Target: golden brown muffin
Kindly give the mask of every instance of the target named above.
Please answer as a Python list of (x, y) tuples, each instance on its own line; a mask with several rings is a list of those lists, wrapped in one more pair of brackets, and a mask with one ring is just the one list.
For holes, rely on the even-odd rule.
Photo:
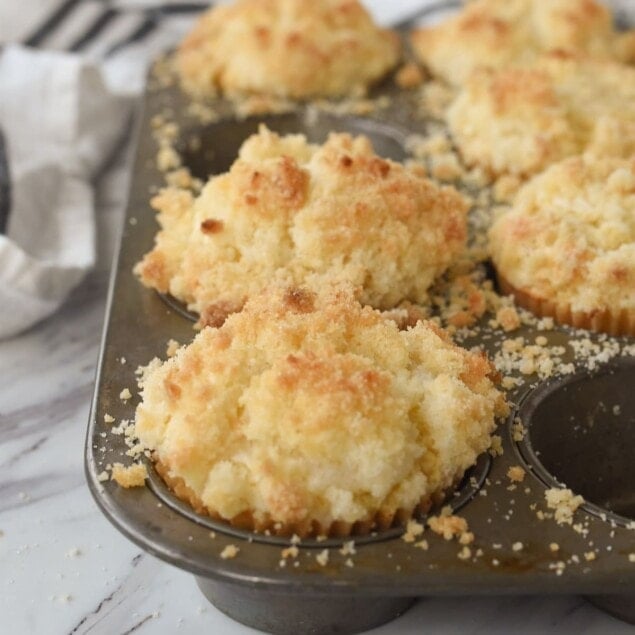
[(216, 325), (275, 279), (298, 285), (318, 286), (330, 281), (347, 281), (359, 288), (361, 301), (377, 308), (390, 308), (405, 300), (424, 303), (429, 285), (452, 263), (465, 246), (467, 202), (452, 188), (436, 186), (415, 169), (376, 156), (367, 137), (352, 138), (349, 134), (331, 134), (323, 146), (308, 144), (304, 135), (279, 136), (264, 127), (245, 142), (229, 172), (211, 179), (197, 199), (180, 190), (166, 189), (152, 203), (158, 209), (161, 228), (154, 248), (135, 269), (144, 284), (177, 297), (202, 316), (201, 323)]
[(372, 308), (360, 306), (349, 288), (327, 288), (317, 294), (298, 288), (272, 287), (249, 301), (242, 311), (229, 317), (222, 327), (202, 329), (193, 342), (163, 364), (156, 360), (145, 370), (141, 402), (136, 411), (136, 433), (144, 447), (152, 451), (162, 473), (178, 495), (193, 503), (197, 509), (244, 527), (302, 535), (326, 533), (343, 535), (388, 526), (427, 506), (458, 479), (489, 446), (496, 417), (507, 413), (505, 399), (492, 383), (493, 368), (486, 358), (457, 347), (433, 323), (421, 322), (405, 332)]
[(463, 85), (476, 68), (485, 67), (496, 69), (529, 64), (543, 53), (555, 50), (587, 54), (591, 56), (627, 62), (635, 62), (635, 32), (619, 34), (614, 30), (612, 17), (609, 10), (594, 0), (477, 0), (467, 3), (461, 12), (439, 25), (420, 29), (412, 34), (413, 47), (420, 60), (437, 76), (454, 85)]
[(447, 118), (451, 132), (466, 162), (484, 167), (494, 174), (509, 173), (521, 176), (531, 175), (566, 157), (588, 151), (600, 156), (628, 157), (635, 152), (635, 69), (614, 62), (575, 58), (560, 53), (542, 57), (529, 68), (477, 71), (469, 80), (447, 112)]
[(512, 209), (497, 220), (490, 232), (490, 248), (492, 257), (504, 291), (514, 293), (519, 303), (542, 316), (552, 316), (561, 322), (614, 334), (635, 334), (635, 160), (605, 159), (600, 160), (588, 156), (571, 158), (553, 166), (527, 184), (518, 194)]
[(237, 0), (234, 4), (212, 8), (201, 17), (194, 29), (185, 39), (177, 52), (176, 63), (184, 88), (195, 95), (214, 95), (220, 92), (228, 95), (261, 94), (302, 99), (317, 96), (339, 96), (362, 92), (396, 65), (400, 57), (400, 44), (394, 32), (378, 28), (360, 2), (353, 0)]

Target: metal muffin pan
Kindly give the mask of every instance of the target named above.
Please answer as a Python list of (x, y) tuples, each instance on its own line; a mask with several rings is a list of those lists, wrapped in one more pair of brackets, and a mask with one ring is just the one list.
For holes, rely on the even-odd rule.
[[(132, 274), (132, 267), (152, 245), (157, 226), (148, 196), (164, 182), (156, 166), (156, 145), (152, 135), (151, 118), (166, 113), (180, 125), (180, 142), (186, 164), (200, 177), (227, 169), (242, 141), (263, 121), (279, 132), (304, 131), (311, 139), (322, 141), (331, 129), (369, 134), (379, 154), (398, 159), (406, 157), (404, 145), (409, 133), (426, 133), (426, 122), (419, 118), (413, 94), (383, 87), (390, 95), (390, 105), (363, 118), (304, 107), (283, 115), (237, 120), (226, 111), (219, 121), (205, 126), (186, 115), (185, 97), (174, 87), (150, 87), (139, 132), (138, 151), (122, 238), (111, 281), (106, 322), (87, 437), (85, 464), (89, 487), (103, 513), (121, 532), (146, 551), (193, 574), (205, 596), (221, 610), (242, 623), (273, 633), (354, 633), (376, 626), (404, 612), (417, 597), (430, 595), (584, 593), (615, 614), (634, 621), (632, 589), (635, 582), (635, 565), (627, 556), (635, 550), (635, 533), (626, 526), (635, 513), (632, 501), (635, 494), (631, 450), (635, 434), (635, 402), (633, 392), (624, 389), (635, 380), (634, 360), (621, 358), (596, 374), (586, 371), (545, 384), (517, 389), (510, 397), (519, 407), (499, 429), (504, 453), (492, 460), (483, 456), (452, 499), (476, 536), (469, 559), (459, 559), (460, 544), (426, 532), (428, 551), (402, 541), (399, 528), (357, 540), (352, 568), (338, 541), (300, 543), (300, 556), (280, 566), (284, 540), (238, 531), (199, 515), (172, 495), (148, 462), (149, 486), (127, 490), (99, 478), (107, 464), (129, 461), (123, 437), (111, 434), (103, 416), (132, 420), (138, 396), (124, 402), (118, 397), (125, 387), (134, 392), (136, 368), (156, 356), (163, 357), (169, 338), (187, 344), (195, 335), (190, 318), (179, 304), (142, 287)], [(546, 509), (544, 490), (562, 480), (583, 492), (590, 502), (576, 511), (574, 520), (584, 528), (584, 535), (550, 520), (539, 520), (536, 511)], [(465, 342), (466, 346), (480, 344), (491, 353), (506, 335), (493, 333)], [(574, 332), (565, 327), (542, 333), (552, 345), (566, 345)], [(511, 488), (506, 471), (517, 464), (528, 470), (524, 482)], [(522, 443), (514, 440), (511, 427), (515, 416), (521, 416), (528, 431)], [(540, 333), (527, 326), (511, 335), (532, 339)], [(235, 558), (223, 559), (220, 554), (229, 544), (240, 548)], [(329, 547), (328, 564), (320, 566), (315, 555)], [(191, 151), (190, 138), (201, 138), (201, 150)], [(598, 557), (591, 563), (582, 556), (593, 548)], [(548, 545), (555, 542), (560, 546), (556, 553)], [(558, 561), (567, 563), (558, 575)], [(574, 361), (570, 351), (563, 361)]]

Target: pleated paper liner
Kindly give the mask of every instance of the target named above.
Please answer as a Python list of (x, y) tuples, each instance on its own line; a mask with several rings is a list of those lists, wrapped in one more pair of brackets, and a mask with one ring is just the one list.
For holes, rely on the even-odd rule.
[(374, 532), (384, 532), (394, 527), (405, 526), (409, 520), (420, 518), (431, 510), (447, 501), (447, 496), (460, 482), (463, 474), (458, 476), (451, 487), (434, 492), (420, 500), (419, 504), (413, 509), (399, 509), (393, 512), (378, 512), (371, 518), (354, 522), (335, 521), (327, 525), (315, 519), (309, 519), (295, 523), (281, 523), (272, 519), (266, 514), (257, 518), (250, 512), (245, 512), (231, 519), (222, 518), (215, 510), (210, 510), (183, 480), (170, 474), (167, 465), (159, 460), (154, 460), (154, 468), (174, 495), (191, 506), (195, 512), (226, 524), (235, 529), (284, 537), (296, 536), (303, 539), (321, 537), (344, 539), (367, 536)]
[(635, 309), (600, 309), (592, 311), (574, 311), (569, 304), (556, 302), (558, 301), (539, 298), (527, 291), (516, 287), (497, 271), (497, 281), (503, 295), (513, 295), (518, 305), (528, 310), (538, 317), (551, 317), (558, 323), (572, 326), (577, 328), (606, 333), (613, 336), (635, 336)]

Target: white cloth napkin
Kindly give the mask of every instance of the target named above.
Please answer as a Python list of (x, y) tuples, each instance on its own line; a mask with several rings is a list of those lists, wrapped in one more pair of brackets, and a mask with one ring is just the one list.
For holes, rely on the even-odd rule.
[(96, 254), (92, 178), (111, 152), (117, 139), (126, 127), (130, 110), (130, 101), (108, 91), (98, 70), (78, 57), (61, 53), (29, 50), (18, 46), (9, 46), (0, 57), (0, 122), (8, 152), (11, 183), (11, 207), (7, 235), (0, 235), (0, 337), (7, 337), (29, 327), (57, 309), (71, 290), (94, 264)]

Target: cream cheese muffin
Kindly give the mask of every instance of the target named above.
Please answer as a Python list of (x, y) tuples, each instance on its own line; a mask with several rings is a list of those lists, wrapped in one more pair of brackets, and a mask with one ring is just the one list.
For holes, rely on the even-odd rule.
[(213, 96), (219, 93), (233, 95), (258, 94), (301, 99), (320, 96), (339, 96), (365, 92), (367, 87), (384, 76), (400, 59), (400, 43), (393, 32), (378, 27), (360, 2), (352, 0), (238, 0), (232, 4), (212, 8), (200, 18), (193, 30), (184, 40), (176, 53), (176, 65), (184, 88), (193, 95)]
[(494, 174), (531, 175), (566, 157), (588, 151), (600, 156), (628, 157), (635, 152), (635, 68), (608, 61), (601, 61), (560, 54), (552, 54), (541, 58), (531, 66), (523, 69), (487, 70), (475, 71), (448, 110), (447, 119), (453, 137), (465, 161), (482, 167)]
[(458, 14), (438, 25), (417, 30), (412, 35), (413, 48), (419, 58), (433, 74), (454, 85), (461, 85), (467, 81), (473, 71), (480, 67), (499, 68), (529, 64), (543, 53), (555, 50), (582, 53), (597, 57), (627, 62), (635, 62), (635, 32), (619, 33), (614, 30), (612, 15), (608, 9), (594, 0), (476, 0), (467, 3)]
[(246, 300), (275, 280), (316, 287), (332, 281), (347, 281), (358, 288), (360, 301), (385, 310), (405, 301), (424, 303), (429, 286), (463, 251), (466, 238), (466, 201), (454, 188), (437, 186), (422, 175), (420, 168), (410, 167), (376, 156), (367, 137), (352, 137), (347, 134), (332, 134), (322, 146), (309, 144), (303, 135), (279, 136), (263, 127), (245, 142), (229, 172), (210, 179), (198, 198), (178, 189), (166, 189), (153, 200), (161, 227), (155, 247), (135, 269), (144, 284), (173, 295), (201, 315), (201, 324), (219, 325), (228, 314), (240, 309)]
[(588, 156), (571, 158), (555, 165), (520, 189), (512, 209), (496, 221), (490, 232), (490, 250), (503, 291), (513, 293), (519, 303), (539, 315), (555, 317), (559, 322), (610, 333), (635, 335), (635, 160), (601, 159)]
[(142, 381), (142, 400), (136, 411), (136, 435), (157, 463), (159, 470), (175, 493), (202, 511), (238, 526), (290, 535), (347, 535), (387, 527), (434, 503), (490, 445), (496, 417), (507, 413), (506, 401), (493, 382), (493, 368), (484, 356), (456, 347), (435, 324), (423, 321), (405, 332), (376, 310), (359, 305), (350, 289), (326, 287), (317, 294), (302, 288), (274, 286), (250, 300), (242, 311), (229, 317), (221, 328), (207, 327), (164, 364), (156, 360), (146, 368)]

